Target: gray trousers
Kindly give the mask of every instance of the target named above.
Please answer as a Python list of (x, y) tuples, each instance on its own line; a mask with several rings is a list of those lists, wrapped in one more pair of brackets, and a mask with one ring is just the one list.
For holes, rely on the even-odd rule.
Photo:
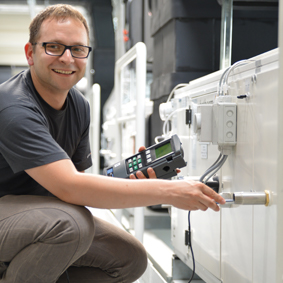
[(111, 224), (93, 216), (85, 207), (68, 204), (54, 197), (30, 196), (20, 196), (8, 195), (0, 199), (0, 283), (67, 283), (69, 278), (69, 283), (132, 282), (138, 279), (146, 269), (147, 263), (147, 256), (142, 244), (127, 232)]

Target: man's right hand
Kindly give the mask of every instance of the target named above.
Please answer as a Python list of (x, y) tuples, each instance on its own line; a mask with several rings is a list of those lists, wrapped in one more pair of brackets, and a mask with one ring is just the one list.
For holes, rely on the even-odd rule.
[(168, 203), (178, 208), (186, 210), (196, 210), (201, 209), (199, 210), (206, 211), (209, 207), (215, 211), (219, 211), (220, 209), (216, 202), (220, 204), (225, 204), (225, 199), (223, 198), (213, 190), (204, 184), (200, 182), (184, 180), (177, 180), (175, 181), (171, 181), (171, 186), (168, 190), (170, 191), (169, 195), (170, 195)]

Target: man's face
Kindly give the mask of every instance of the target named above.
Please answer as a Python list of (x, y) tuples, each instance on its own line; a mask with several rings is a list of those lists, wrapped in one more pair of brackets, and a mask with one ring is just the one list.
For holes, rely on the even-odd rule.
[(88, 40), (87, 33), (84, 26), (80, 21), (70, 18), (63, 21), (58, 21), (55, 19), (48, 19), (43, 22), (40, 31), (39, 39), (37, 40), (38, 44), (34, 46), (34, 51), (32, 51), (32, 46), (26, 47), (26, 51), (29, 65), (30, 65), (32, 77), (34, 84), (39, 93), (66, 94), (72, 86), (73, 86), (84, 76), (87, 60), (88, 59), (83, 59), (73, 58), (69, 50), (66, 50), (62, 56), (51, 56), (46, 54), (43, 46), (39, 43), (46, 42), (54, 42), (69, 45), (88, 45)]

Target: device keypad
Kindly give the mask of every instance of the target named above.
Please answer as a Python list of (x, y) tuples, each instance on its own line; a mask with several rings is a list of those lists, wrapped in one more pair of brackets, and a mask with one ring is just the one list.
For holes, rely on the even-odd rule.
[(142, 158), (140, 154), (138, 154), (138, 155), (131, 158), (127, 160), (126, 164), (128, 169), (130, 173), (132, 173), (143, 167), (143, 165)]
[(151, 162), (152, 160), (152, 158), (150, 150), (146, 150), (146, 158), (147, 164)]

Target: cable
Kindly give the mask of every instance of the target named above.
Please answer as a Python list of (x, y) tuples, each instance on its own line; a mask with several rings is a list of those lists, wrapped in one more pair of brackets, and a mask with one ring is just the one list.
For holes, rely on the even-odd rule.
[(228, 155), (224, 155), (221, 161), (221, 164), (219, 164), (219, 168), (217, 168), (209, 175), (204, 183), (206, 184), (209, 179), (214, 175), (215, 175), (217, 171), (221, 168), (227, 159), (228, 157)]
[(223, 95), (223, 91), (221, 94), (221, 91), (220, 91), (222, 87), (223, 81), (223, 79), (225, 75), (231, 67), (228, 67), (223, 73), (221, 76), (220, 81), (219, 79), (218, 90), (218, 96)]
[(176, 85), (170, 93), (167, 99), (167, 102), (169, 102), (174, 93), (175, 90), (181, 87), (187, 86), (189, 84), (185, 83), (180, 84)]
[[(191, 240), (190, 242), (190, 248), (192, 257), (193, 265), (192, 275), (188, 282), (189, 283), (191, 282), (195, 274), (195, 260), (193, 250)], [(189, 211), (188, 216), (188, 230), (191, 237), (191, 230), (190, 215), (191, 211)]]
[(217, 159), (205, 172), (202, 176), (205, 175), (207, 175), (208, 170), (210, 170), (210, 168), (211, 168), (218, 163), (219, 159), (220, 160), (222, 156), (222, 154), (220, 153)]
[(175, 110), (169, 115), (168, 116), (164, 122), (163, 127), (163, 135), (167, 136), (167, 134), (168, 136), (170, 132), (168, 132), (170, 131), (166, 132), (166, 127), (170, 119), (174, 114), (184, 110), (189, 109), (185, 107), (181, 108), (179, 108)]
[(222, 96), (225, 95), (223, 90), (223, 86), (224, 84), (227, 85), (228, 83), (228, 79), (230, 74), (232, 70), (241, 65), (249, 63), (255, 61), (253, 60), (248, 60), (244, 59), (234, 63), (234, 64), (226, 69), (223, 73), (219, 81), (219, 83), (218, 96)]
[[(165, 138), (164, 136), (156, 136), (154, 140), (155, 142), (155, 144), (157, 144), (162, 141), (166, 139)], [(160, 139), (162, 140), (159, 140)]]
[(224, 94), (223, 89), (223, 85), (225, 84), (227, 85), (228, 80), (230, 72), (238, 66), (242, 64), (246, 64), (247, 62), (247, 60), (242, 60), (240, 61), (239, 61), (235, 63), (231, 66), (226, 69), (222, 75), (219, 82), (219, 95), (223, 96)]
[(204, 182), (204, 178), (209, 174), (212, 172), (214, 173), (210, 176), (210, 177), (216, 173), (223, 165), (227, 159), (227, 155), (223, 155), (221, 154), (218, 158), (216, 162), (211, 167), (207, 169), (203, 175), (201, 176), (199, 181), (204, 183), (205, 183), (209, 180), (208, 179)]
[[(159, 137), (160, 138), (166, 139), (165, 138), (167, 135), (168, 137), (170, 133), (169, 130), (166, 132), (166, 127), (170, 119), (175, 113), (185, 109), (188, 109), (186, 108), (179, 108), (172, 112), (165, 120), (163, 126), (163, 135), (161, 136), (156, 137), (155, 142), (157, 142)], [(166, 103), (168, 103), (172, 97), (176, 89), (183, 87), (188, 85), (188, 83), (183, 83), (176, 85), (172, 90), (169, 95), (167, 99)]]
[(69, 275), (67, 270), (65, 271), (67, 278), (67, 282), (70, 283)]

